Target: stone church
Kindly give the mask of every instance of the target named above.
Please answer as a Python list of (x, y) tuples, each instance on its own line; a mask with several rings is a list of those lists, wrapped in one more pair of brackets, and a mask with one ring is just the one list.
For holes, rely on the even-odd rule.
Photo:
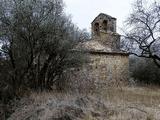
[(81, 73), (86, 73), (86, 77), (87, 76), (91, 79), (93, 79), (99, 83), (106, 84), (115, 84), (124, 83), (128, 81), (129, 67), (129, 54), (121, 50), (120, 49), (120, 36), (116, 31), (116, 18), (110, 16), (102, 13), (95, 18), (91, 24), (91, 28), (92, 36), (91, 40), (83, 42), (82, 42), (78, 45), (76, 49), (80, 50), (78, 51), (83, 51), (83, 53), (86, 53), (89, 58), (89, 62), (84, 65), (81, 70), (78, 71)]

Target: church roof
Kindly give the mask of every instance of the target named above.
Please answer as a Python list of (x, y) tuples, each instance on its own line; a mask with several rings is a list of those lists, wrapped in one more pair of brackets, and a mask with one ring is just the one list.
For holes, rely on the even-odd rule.
[(112, 51), (112, 49), (107, 47), (99, 42), (95, 40), (89, 40), (91, 41), (80, 42), (76, 47), (74, 50), (78, 51), (85, 52), (93, 54), (107, 54), (122, 55), (127, 55), (129, 54), (123, 51)]
[(93, 40), (88, 41), (79, 43), (77, 47), (76, 48), (76, 49), (86, 51), (98, 51), (109, 52), (113, 51), (111, 49), (106, 47), (97, 41)]

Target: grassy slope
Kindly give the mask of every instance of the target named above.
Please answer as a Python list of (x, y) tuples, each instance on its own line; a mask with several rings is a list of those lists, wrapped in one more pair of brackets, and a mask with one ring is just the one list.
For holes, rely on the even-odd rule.
[(40, 120), (55, 119), (64, 119), (89, 120), (160, 120), (160, 89), (152, 87), (153, 88), (139, 87), (128, 87), (116, 88), (110, 87), (112, 88), (102, 89), (100, 90), (95, 93), (91, 94), (85, 94), (87, 95), (82, 94), (50, 93), (40, 93), (42, 94), (32, 93), (31, 95), (26, 102), (27, 104), (20, 108), (17, 108), (16, 112), (11, 116), (9, 120), (21, 120), (19, 119), (28, 120), (33, 119), (35, 120), (39, 118)]
[(98, 95), (102, 96), (102, 99), (106, 99), (104, 100), (110, 103), (108, 104), (112, 104), (113, 107), (114, 105), (114, 109), (118, 109), (119, 107), (119, 113), (118, 115), (114, 115), (112, 116), (116, 119), (114, 120), (127, 119), (135, 119), (139, 120), (143, 119), (150, 120), (160, 120), (160, 89), (156, 87), (124, 87), (120, 88), (109, 88), (102, 90), (98, 93), (101, 93)]

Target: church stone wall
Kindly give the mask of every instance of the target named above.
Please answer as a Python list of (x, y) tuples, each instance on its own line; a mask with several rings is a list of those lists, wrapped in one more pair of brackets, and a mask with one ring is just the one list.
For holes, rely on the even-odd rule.
[(107, 47), (112, 49), (112, 51), (120, 51), (120, 35), (115, 33), (111, 33), (101, 32), (99, 37), (95, 37), (94, 40), (98, 41)]
[(111, 83), (112, 86), (114, 82), (116, 84), (124, 83), (128, 81), (128, 73), (129, 73), (128, 69), (129, 65), (128, 56), (117, 54), (116, 55), (112, 54), (107, 55), (99, 54), (92, 54), (88, 57), (90, 57), (90, 63), (88, 65), (84, 66), (83, 70), (89, 71), (89, 77), (94, 78), (97, 82), (109, 85)]
[[(92, 84), (93, 87), (93, 82), (96, 87), (117, 86), (125, 85), (128, 83), (129, 69), (128, 71), (129, 64), (128, 55), (114, 54), (107, 54), (109, 55), (103, 54), (88, 54), (89, 59), (89, 63), (84, 64), (82, 67), (77, 69), (77, 68), (70, 71), (70, 79), (73, 80), (74, 85), (76, 84), (76, 80), (83, 82), (84, 85), (83, 86), (88, 84)], [(81, 82), (77, 82), (78, 84)]]

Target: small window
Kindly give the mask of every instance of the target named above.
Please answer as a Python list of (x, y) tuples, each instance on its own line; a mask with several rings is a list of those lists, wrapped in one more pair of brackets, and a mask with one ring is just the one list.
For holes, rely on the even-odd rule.
[(95, 23), (94, 27), (94, 31), (96, 35), (99, 35), (99, 23)]
[(103, 22), (103, 30), (107, 31), (108, 22), (109, 21), (105, 20)]

